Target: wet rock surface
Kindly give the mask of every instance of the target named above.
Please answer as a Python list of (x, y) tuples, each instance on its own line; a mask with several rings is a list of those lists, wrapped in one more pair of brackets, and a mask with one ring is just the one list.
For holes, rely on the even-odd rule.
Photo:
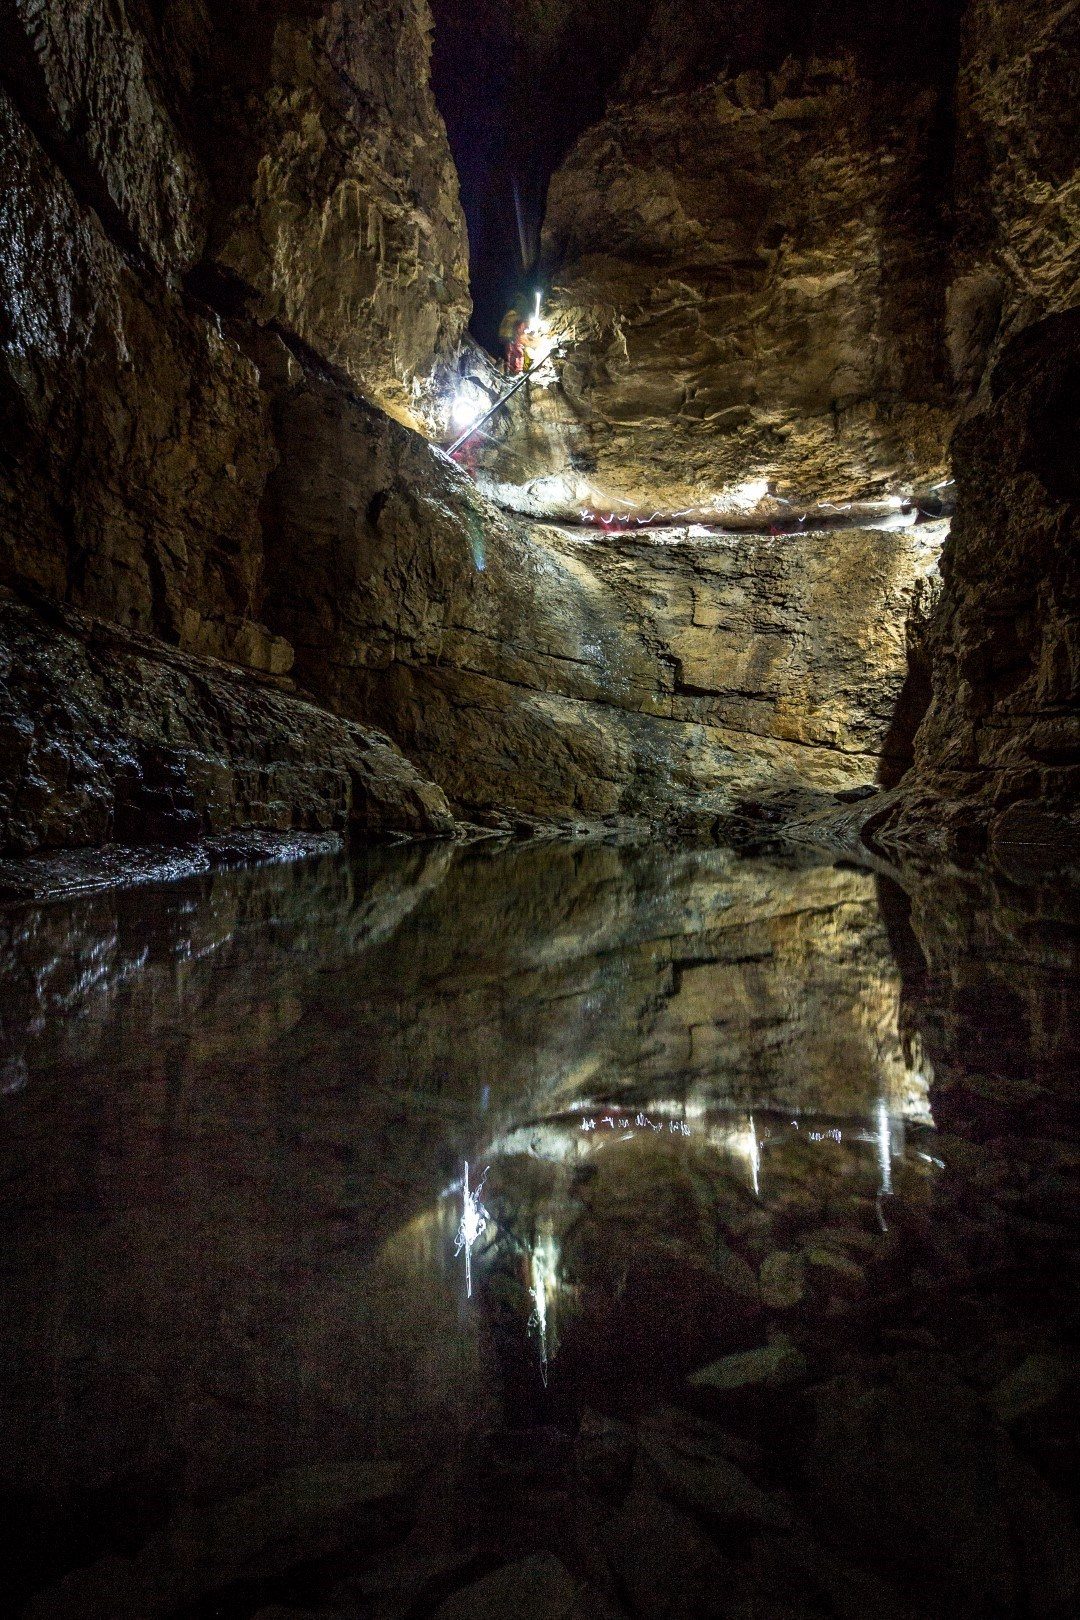
[(187, 649), (258, 669), (288, 667), (288, 648), (265, 652), (277, 639), (263, 621), (262, 494), (276, 458), (270, 411), (279, 381), (300, 369), (293, 352), (415, 425), (430, 419), (440, 369), (454, 352), (468, 310), (464, 233), (445, 135), (427, 83), (429, 15), (424, 4), (389, 4), (375, 12), (341, 4), (169, 7), (167, 18), (134, 0), (109, 11), (7, 1), (2, 12), (10, 45), (0, 109), (4, 175), (0, 407), (4, 429), (0, 486), (0, 568), (3, 578)]
[[(978, 869), (905, 873), (906, 893), (865, 872), (689, 851), (438, 846), (201, 877), (170, 887), (4, 911), (5, 1291), (4, 1479), (19, 1601), (31, 1616), (401, 1616), (473, 1614), (799, 1616), (1067, 1616), (1080, 1590), (1076, 1503), (1076, 1294), (1075, 927), (1046, 932), (1048, 896)], [(471, 1248), (472, 1298), (456, 1243), (466, 1157), (484, 1210)], [(709, 1016), (729, 1065), (693, 1063)], [(797, 1259), (801, 1293), (757, 1285)]]
[[(851, 4), (704, 4), (658, 0), (626, 9), (587, 58), (594, 73), (613, 51), (619, 63), (602, 107), (550, 177), (540, 259), (525, 272), (548, 291), (551, 328), (567, 342), (559, 406), (513, 436), (510, 455), (486, 459), (504, 484), (522, 483), (551, 508), (709, 509), (732, 515), (926, 487), (948, 476), (947, 443), (960, 399), (955, 368), (984, 358), (995, 327), (971, 264), (947, 331), (946, 292), (953, 274), (954, 164), (962, 2), (864, 7)], [(974, 223), (990, 206), (971, 173), (964, 191)], [(972, 28), (980, 42), (990, 30), (985, 18)]]
[(569, 452), (593, 464), (594, 504), (608, 491), (646, 512), (712, 504), (735, 513), (761, 500), (745, 493), (760, 480), (796, 503), (925, 485), (945, 477), (951, 400), (938, 308), (941, 245), (931, 188), (939, 94), (931, 83), (881, 79), (852, 56), (777, 59), (767, 70), (731, 68), (703, 82), (695, 72), (649, 84), (662, 55), (657, 38), (647, 36), (609, 112), (582, 139), (552, 182), (545, 231), (554, 277), (553, 321), (573, 343), (562, 373), (569, 411), (553, 430), (553, 473)]
[(1005, 349), (991, 376), (988, 401), (959, 428), (953, 444), (960, 503), (942, 560), (943, 592), (929, 632), (933, 696), (914, 742), (913, 801), (894, 836), (919, 838), (920, 827), (949, 827), (950, 813), (963, 829), (981, 828), (1002, 863), (1078, 861), (1080, 838), (1074, 815), (1080, 771), (1080, 664), (1077, 651), (1078, 553), (1080, 490), (1075, 471), (1080, 442), (1076, 403), (1080, 364), (1080, 315), (1074, 310), (1030, 326)]
[[(189, 657), (150, 637), (138, 637), (68, 610), (38, 611), (9, 593), (0, 597), (0, 846), (10, 858), (100, 844), (191, 845), (237, 831), (448, 833), (455, 827), (443, 794), (406, 760), (385, 735), (337, 718), (288, 689), (221, 663)], [(45, 873), (19, 867), (9, 861), (7, 888), (49, 881)]]
[(503, 808), (541, 817), (635, 817), (646, 823), (696, 811), (703, 829), (737, 798), (798, 785), (829, 791), (868, 786), (893, 759), (894, 715), (910, 674), (904, 625), (932, 598), (941, 525), (777, 536), (715, 537), (691, 530), (610, 537), (522, 522), (498, 511), (420, 443), (324, 385), (302, 384), (277, 407), (282, 461), (270, 482), (267, 505), (269, 612), (296, 651), (297, 678), (332, 708), (385, 727), (467, 815)]
[[(784, 501), (923, 487), (946, 472), (945, 439), (964, 400), (973, 401), (955, 442), (961, 503), (946, 601), (934, 610), (932, 529), (732, 535), (577, 535), (515, 522), (480, 498), (404, 423), (442, 434), (468, 301), (457, 182), (429, 82), (430, 15), (420, 0), (152, 7), (126, 0), (109, 11), (4, 0), (4, 325), (0, 337), (0, 573), (14, 588), (261, 676), (295, 672), (312, 698), (350, 720), (384, 728), (463, 813), (511, 825), (631, 819), (706, 835), (784, 794), (891, 786), (911, 762), (925, 710), (906, 846), (975, 824), (1013, 864), (1069, 840), (1074, 693), (1070, 378), (1074, 175), (1066, 83), (1073, 7), (1037, 19), (1027, 5), (920, 8), (917, 19), (844, 6), (721, 7), (709, 26), (682, 1), (570, 15), (479, 17), (473, 68), (501, 108), (547, 108), (526, 187), (534, 205), (569, 138), (544, 98), (561, 93), (559, 54), (582, 41), (579, 92), (566, 103), (582, 138), (553, 178), (547, 215), (556, 326), (576, 335), (557, 387), (525, 389), (501, 449), (479, 458), (486, 487), (534, 511), (578, 510), (578, 486), (617, 481), (649, 510), (703, 500), (741, 520), (783, 518)], [(16, 843), (111, 837), (73, 774), (52, 773), (49, 812)], [(453, 106), (468, 127), (475, 79), (463, 74)], [(1050, 821), (1007, 819), (1012, 804), (1040, 804)], [(440, 6), (463, 66), (460, 10)], [(499, 37), (510, 59), (492, 61), (482, 42)], [(164, 837), (148, 806), (140, 838)]]
[(344, 374), (362, 394), (398, 419), (419, 427), (437, 423), (438, 373), (454, 356), (470, 310), (467, 245), (455, 170), (430, 86), (431, 17), (426, 0), (381, 0), (375, 5), (279, 2), (269, 7), (216, 4), (202, 113), (202, 149), (214, 197), (206, 258), (259, 320), (279, 325)]

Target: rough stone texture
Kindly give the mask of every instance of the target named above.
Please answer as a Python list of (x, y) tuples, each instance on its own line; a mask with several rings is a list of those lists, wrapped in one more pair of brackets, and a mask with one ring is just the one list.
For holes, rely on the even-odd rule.
[(146, 255), (158, 271), (175, 273), (190, 268), (202, 251), (206, 227), (206, 187), (199, 163), (173, 109), (177, 94), (192, 87), (191, 52), (204, 41), (206, 20), (201, 7), (167, 4), (155, 20), (145, 0), (115, 0), (106, 8), (92, 0), (69, 0), (61, 6), (42, 0), (3, 0), (0, 9), (7, 55), (5, 65), (40, 133), (64, 153), (79, 187), (129, 246)]
[[(286, 0), (273, 8), (118, 0), (111, 8), (4, 0), (0, 15), (7, 43), (0, 90), (1, 231), (0, 280), (0, 582), (178, 647), (276, 677), (291, 668), (292, 647), (264, 622), (262, 498), (275, 457), (271, 407), (275, 391), (300, 373), (296, 353), (406, 415), (456, 341), (467, 313), (464, 236), (452, 167), (427, 80), (429, 15), (422, 2), (371, 7)], [(10, 834), (21, 846), (52, 845), (65, 825), (76, 842), (108, 835), (111, 812), (89, 816), (65, 766), (36, 835), (26, 820)], [(309, 761), (341, 786), (341, 725), (326, 715), (312, 722)], [(320, 791), (286, 790), (285, 825), (324, 825)], [(265, 766), (291, 772), (290, 756), (270, 757), (290, 728), (253, 717)], [(229, 814), (266, 820), (238, 789)], [(162, 835), (150, 813), (145, 836)], [(317, 762), (317, 735), (330, 751)]]
[(420, 426), (437, 407), (433, 371), (453, 356), (469, 313), (468, 252), (456, 175), (429, 83), (431, 17), (426, 0), (381, 0), (375, 5), (329, 0), (315, 6), (280, 0), (270, 11), (228, 1), (216, 7), (204, 156), (214, 184), (209, 259), (257, 293), (254, 306), (261, 319), (279, 321), (321, 356), (340, 367), (361, 392), (401, 420)]
[(1034, 0), (971, 0), (964, 14), (956, 98), (955, 236), (949, 302), (948, 342), (959, 380), (973, 388), (984, 372), (986, 360), (1030, 322), (1076, 304), (1080, 295), (1080, 172), (1077, 165), (1080, 16), (1075, 5)]
[(557, 1558), (548, 1554), (533, 1557), (503, 1567), (456, 1593), (438, 1608), (434, 1620), (583, 1620), (591, 1608), (588, 1597)]
[(217, 322), (191, 310), (176, 292), (140, 277), (39, 145), (9, 99), (0, 90), (0, 126), (5, 184), (0, 206), (0, 228), (8, 245), (0, 266), (6, 322), (0, 353), (0, 409), (5, 438), (0, 455), (0, 565), (5, 576), (139, 630), (155, 630), (182, 646), (258, 664), (269, 637), (256, 623), (261, 541), (257, 505), (272, 459), (256, 369), (223, 334)]
[[(267, 414), (276, 368), (266, 363), (269, 339), (250, 320), (271, 321), (399, 415), (430, 406), (432, 370), (453, 350), (467, 314), (464, 235), (452, 166), (427, 82), (428, 14), (422, 2), (371, 8), (282, 4), (271, 18), (244, 5), (151, 12), (135, 0), (109, 11), (7, 0), (1, 17), (13, 41), (0, 117), (4, 173), (0, 406), (4, 428), (0, 563), (7, 578), (188, 648), (258, 668), (281, 669), (288, 650), (269, 651), (261, 617), (260, 498), (275, 455)], [(218, 309), (238, 318), (223, 330)]]
[(943, 345), (942, 117), (949, 46), (947, 7), (918, 54), (902, 38), (912, 19), (896, 20), (888, 41), (864, 47), (859, 26), (841, 6), (836, 28), (819, 7), (820, 36), (799, 42), (787, 7), (765, 23), (751, 9), (661, 5), (605, 116), (586, 133), (551, 182), (544, 250), (554, 276), (553, 321), (577, 346), (562, 371), (569, 410), (551, 431), (547, 471), (557, 471), (571, 450), (581, 470), (580, 493), (625, 497), (648, 511), (709, 503), (738, 511), (759, 479), (796, 502), (910, 488), (945, 477), (952, 386)]
[(38, 613), (9, 597), (0, 597), (0, 849), (11, 855), (106, 842), (183, 844), (235, 828), (431, 832), (450, 831), (453, 825), (442, 793), (408, 763), (386, 737), (336, 718), (297, 697), (221, 664), (190, 658), (158, 643), (70, 613)]
[[(1080, 313), (1073, 311), (1030, 326), (1006, 348), (992, 374), (986, 405), (963, 424), (953, 440), (959, 507), (942, 558), (943, 592), (929, 631), (933, 698), (915, 740), (915, 769), (892, 836), (918, 838), (920, 828), (994, 824), (1003, 845), (1055, 844), (1080, 848), (1066, 817), (1075, 812), (1080, 773), (1080, 561), (1080, 415)], [(1022, 801), (1031, 824), (1018, 820)]]
[(884, 818), (901, 845), (937, 840), (965, 843), (988, 834), (1009, 865), (1055, 865), (1080, 846), (1074, 813), (1080, 758), (1077, 706), (1080, 697), (1079, 578), (1077, 574), (1080, 334), (1075, 306), (1077, 294), (1077, 8), (979, 0), (966, 13), (957, 101), (957, 241), (950, 299), (950, 347), (960, 380), (979, 392), (953, 440), (958, 511), (943, 559), (944, 590), (927, 637), (934, 698), (914, 744), (915, 768), (906, 800)]
[(544, 816), (671, 816), (679, 807), (716, 807), (771, 783), (836, 790), (870, 784), (889, 752), (892, 717), (908, 674), (904, 621), (932, 575), (939, 533), (925, 528), (724, 539), (681, 532), (665, 537), (597, 536), (517, 523), (497, 512), (415, 439), (379, 421), (329, 387), (305, 385), (280, 404), (277, 434), (282, 456), (267, 502), (269, 611), (297, 650), (297, 673), (313, 692), (339, 710), (387, 727), (462, 808), (505, 807)]
[[(970, 5), (959, 33), (954, 5), (868, 15), (854, 3), (701, 8), (670, 0), (629, 12), (588, 81), (600, 87), (628, 51), (618, 95), (553, 181), (548, 236), (566, 291), (560, 315), (587, 341), (566, 363), (564, 392), (531, 390), (526, 439), (499, 454), (503, 489), (557, 466), (559, 500), (608, 474), (650, 508), (728, 491), (735, 512), (759, 504), (766, 479), (800, 497), (878, 491), (934, 476), (959, 392), (974, 391), (978, 409), (956, 443), (964, 500), (939, 627), (926, 634), (930, 530), (609, 540), (516, 525), (470, 493), (424, 445), (356, 400), (357, 388), (404, 419), (433, 422), (431, 390), (465, 320), (464, 240), (444, 132), (427, 83), (429, 15), (422, 0), (275, 0), (269, 5), (118, 0), (112, 9), (2, 0), (12, 48), (4, 64), (4, 326), (0, 338), (0, 570), (5, 581), (194, 652), (277, 676), (297, 664), (309, 691), (347, 717), (387, 726), (459, 805), (481, 815), (684, 819), (701, 831), (743, 800), (799, 788), (833, 791), (893, 782), (910, 760), (934, 662), (937, 693), (919, 745), (919, 780), (959, 801), (973, 784), (987, 804), (1069, 792), (1076, 585), (1044, 525), (1069, 524), (1068, 449), (1033, 451), (1050, 504), (1037, 521), (1030, 482), (1001, 480), (1020, 412), (1067, 436), (1069, 375), (981, 385), (984, 363), (1025, 321), (1074, 297), (1069, 244), (1075, 197), (1067, 90), (1072, 8), (1036, 20), (1026, 0)], [(549, 17), (539, 58), (570, 21)], [(997, 616), (987, 631), (978, 598), (991, 592)]]

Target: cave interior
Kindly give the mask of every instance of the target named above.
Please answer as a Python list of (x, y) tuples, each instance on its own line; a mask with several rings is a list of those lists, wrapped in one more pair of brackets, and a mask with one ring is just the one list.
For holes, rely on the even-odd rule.
[(1080, 0), (0, 0), (0, 1110), (3, 1114), (2, 1612), (39, 1620), (857, 1620), (1070, 1620), (1080, 1609), (1080, 295)]

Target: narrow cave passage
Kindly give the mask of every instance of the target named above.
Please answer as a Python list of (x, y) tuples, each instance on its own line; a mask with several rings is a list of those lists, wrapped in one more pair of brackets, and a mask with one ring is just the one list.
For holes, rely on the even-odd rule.
[[(22, 1620), (1067, 1620), (1080, 1613), (1080, 818), (1079, 5), (1025, 0), (399, 0), (0, 0), (0, 1435), (0, 1615)], [(541, 291), (537, 328), (502, 362), (500, 326)]]
[(469, 4), (467, 0), (435, 0), (432, 82), (456, 164), (469, 237), (474, 336), (492, 354), (501, 353), (500, 324), (511, 305), (525, 302), (540, 273), (541, 233), (549, 180), (580, 134), (602, 115), (606, 96), (641, 36), (649, 12), (646, 0), (584, 5), (558, 0), (553, 3)]

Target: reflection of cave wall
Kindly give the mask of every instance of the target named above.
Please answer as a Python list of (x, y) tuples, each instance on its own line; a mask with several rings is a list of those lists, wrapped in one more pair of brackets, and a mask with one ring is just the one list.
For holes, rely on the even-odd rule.
[[(878, 1089), (903, 1090), (895, 1027), (897, 983), (867, 877), (854, 872), (744, 864), (718, 851), (681, 854), (533, 845), (516, 851), (429, 849), (219, 876), (151, 894), (144, 890), (20, 913), (5, 925), (1, 997), (5, 1047), (19, 1058), (4, 1070), (6, 1184), (24, 1213), (4, 1242), (5, 1434), (4, 1479), (38, 1520), (128, 1482), (152, 1517), (174, 1493), (213, 1497), (298, 1463), (408, 1447), (413, 1422), (448, 1420), (462, 1398), (472, 1410), (481, 1369), (467, 1346), (461, 1362), (431, 1352), (460, 1285), (449, 1255), (451, 1229), (423, 1214), (491, 1135), (635, 1066), (635, 1083), (678, 1096), (712, 1070), (720, 1096), (738, 1079), (707, 1056), (717, 1039), (742, 1050), (755, 1034), (764, 1056), (753, 1085), (785, 1106), (864, 1114)], [(685, 1061), (689, 1029), (698, 1030), (697, 1059)]]

